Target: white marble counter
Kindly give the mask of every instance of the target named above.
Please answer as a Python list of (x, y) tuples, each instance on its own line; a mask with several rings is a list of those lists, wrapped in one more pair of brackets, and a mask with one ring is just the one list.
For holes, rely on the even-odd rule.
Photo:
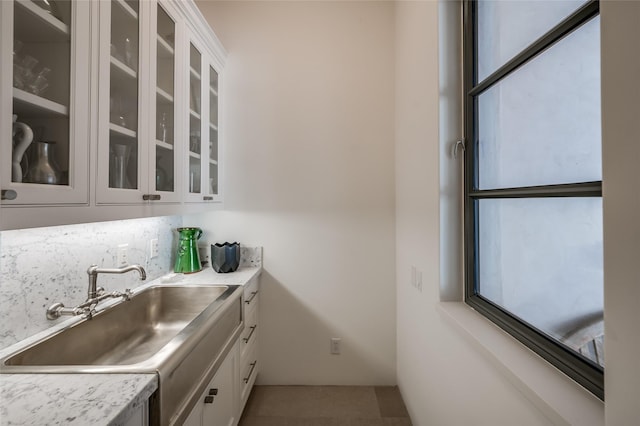
[(122, 425), (130, 418), (134, 411), (150, 397), (157, 388), (158, 383), (156, 374), (2, 374), (0, 378), (0, 425), (76, 425), (81, 426)]
[[(123, 425), (134, 411), (157, 389), (158, 383), (156, 374), (0, 374), (0, 425), (54, 425), (58, 424), (71, 425)], [(200, 272), (191, 274), (179, 274), (171, 273), (136, 288), (135, 292), (152, 285), (173, 283), (196, 284), (215, 284), (244, 285), (261, 273), (261, 262), (245, 262), (236, 272), (223, 274), (217, 273), (209, 267)], [(63, 327), (68, 324), (81, 320), (78, 316), (1, 351), (0, 356), (9, 353)], [(99, 310), (103, 309), (116, 301), (101, 306)]]

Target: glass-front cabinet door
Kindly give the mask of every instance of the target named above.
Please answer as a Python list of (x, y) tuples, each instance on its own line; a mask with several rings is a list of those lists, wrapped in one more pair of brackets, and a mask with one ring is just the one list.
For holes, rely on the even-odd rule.
[(177, 28), (175, 6), (166, 1), (113, 0), (100, 3), (105, 12), (99, 15), (104, 28), (101, 32), (103, 70), (109, 70), (109, 78), (104, 80), (100, 101), (108, 114), (101, 114), (102, 129), (98, 150), (98, 203), (179, 202), (178, 164), (181, 142), (176, 136), (180, 125), (176, 119), (181, 92), (178, 85), (180, 56), (176, 49)]
[(155, 137), (149, 159), (154, 161), (153, 167), (150, 167), (151, 176), (149, 178), (151, 184), (152, 192), (161, 196), (161, 201), (179, 201), (177, 164), (180, 143), (176, 143), (177, 96), (176, 87), (176, 76), (178, 72), (175, 47), (176, 33), (176, 21), (170, 14), (169, 4), (157, 3), (155, 10), (156, 36), (155, 45), (156, 69), (152, 76), (154, 82), (155, 112), (151, 122), (155, 123)]
[(141, 28), (142, 6), (146, 4), (137, 0), (114, 0), (109, 2), (100, 2), (101, 35), (100, 98), (103, 112), (100, 117), (101, 125), (98, 161), (98, 202), (136, 202), (141, 200), (144, 189), (142, 179), (142, 161), (146, 156), (146, 148), (141, 142), (143, 138), (140, 113), (141, 109), (140, 82), (145, 80), (141, 72)]
[(189, 44), (189, 63), (190, 67), (189, 88), (189, 129), (188, 172), (186, 188), (187, 192), (187, 201), (197, 202), (220, 201), (220, 175), (219, 116), (219, 80), (218, 63), (214, 64), (213, 57), (209, 51), (200, 48), (194, 37)]
[(3, 204), (11, 205), (83, 204), (88, 202), (89, 91), (90, 8), (88, 2), (70, 0), (48, 1), (0, 1), (1, 45), (2, 69), (0, 87), (1, 110), (8, 112), (1, 115), (0, 123), (5, 135), (0, 151), (2, 155), (1, 180)]
[(187, 199), (191, 201), (202, 201), (204, 173), (203, 172), (203, 160), (206, 161), (206, 156), (203, 156), (203, 145), (202, 141), (203, 127), (203, 121), (207, 118), (203, 116), (203, 99), (202, 95), (204, 86), (203, 83), (203, 60), (201, 50), (196, 47), (192, 41), (189, 45), (189, 99), (188, 136), (188, 154)]
[(219, 129), (218, 110), (219, 106), (218, 85), (219, 75), (213, 66), (209, 66), (209, 85), (208, 89), (209, 113), (209, 145), (208, 168), (208, 184), (207, 189), (211, 200), (216, 200), (219, 195), (219, 156), (218, 139)]

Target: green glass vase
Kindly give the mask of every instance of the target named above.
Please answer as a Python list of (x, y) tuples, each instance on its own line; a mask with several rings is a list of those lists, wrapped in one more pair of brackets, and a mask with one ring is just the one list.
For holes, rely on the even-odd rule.
[(202, 266), (200, 261), (197, 242), (202, 235), (202, 229), (195, 227), (184, 227), (182, 228), (178, 228), (179, 238), (177, 253), (174, 272), (179, 273), (192, 273), (202, 271)]

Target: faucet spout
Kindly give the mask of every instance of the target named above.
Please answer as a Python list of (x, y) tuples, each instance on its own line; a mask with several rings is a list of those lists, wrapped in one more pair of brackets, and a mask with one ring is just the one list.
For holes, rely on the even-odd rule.
[(121, 274), (126, 273), (132, 271), (138, 271), (141, 280), (146, 280), (146, 272), (142, 266), (137, 264), (129, 265), (120, 268), (100, 268), (96, 265), (92, 265), (88, 268), (87, 272), (89, 276), (88, 300), (96, 298), (98, 296), (97, 285), (97, 277), (99, 273), (117, 274)]
[(141, 280), (146, 280), (146, 272), (142, 266), (135, 264), (125, 266), (121, 268), (100, 268), (96, 265), (91, 265), (87, 270), (89, 277), (88, 297), (86, 301), (75, 307), (71, 308), (67, 308), (61, 303), (55, 303), (47, 309), (46, 315), (49, 320), (53, 320), (58, 318), (62, 315), (79, 315), (84, 314), (86, 318), (91, 319), (94, 313), (96, 305), (104, 299), (121, 297), (125, 300), (130, 300), (132, 292), (128, 289), (123, 292), (115, 291), (111, 293), (106, 293), (102, 287), (97, 287), (97, 277), (99, 273), (120, 274), (135, 270), (139, 273)]

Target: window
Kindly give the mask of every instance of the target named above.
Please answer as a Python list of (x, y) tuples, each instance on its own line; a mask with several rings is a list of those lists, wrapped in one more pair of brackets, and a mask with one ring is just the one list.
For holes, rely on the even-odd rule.
[(517, 1), (465, 0), (464, 24), (465, 116), (465, 226), (466, 302), (600, 398), (604, 400), (602, 210), (600, 102), (600, 29), (598, 1)]

